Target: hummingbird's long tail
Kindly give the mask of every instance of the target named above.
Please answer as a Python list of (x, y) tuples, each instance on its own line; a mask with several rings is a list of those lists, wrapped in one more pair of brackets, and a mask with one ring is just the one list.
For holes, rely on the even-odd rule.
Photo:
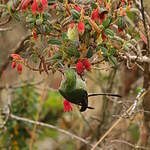
[(121, 99), (122, 96), (118, 94), (108, 93), (92, 93), (87, 95), (89, 96), (87, 97), (100, 96), (107, 96), (120, 97)]

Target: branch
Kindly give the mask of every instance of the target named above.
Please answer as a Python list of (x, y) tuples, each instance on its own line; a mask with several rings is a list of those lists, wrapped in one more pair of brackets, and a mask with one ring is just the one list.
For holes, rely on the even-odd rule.
[(13, 29), (9, 27), (7, 28), (0, 28), (0, 32), (9, 31)]
[(146, 56), (143, 56), (139, 57), (134, 55), (134, 56), (131, 55), (127, 53), (125, 53), (125, 55), (121, 53), (120, 52), (120, 57), (126, 60), (129, 58), (131, 61), (136, 61), (141, 63), (145, 62), (146, 63), (150, 63), (150, 58)]
[(145, 150), (149, 150), (150, 149), (142, 146), (138, 146), (123, 140), (115, 139), (116, 140), (112, 140), (111, 143), (116, 143), (116, 142), (125, 144), (135, 149)]
[[(38, 126), (45, 127), (56, 130), (59, 132), (60, 132), (69, 136), (72, 138), (82, 142), (83, 143), (91, 147), (93, 147), (93, 145), (89, 143), (90, 142), (72, 133), (60, 128), (53, 125), (37, 121), (34, 121), (26, 118), (20, 117), (12, 114), (11, 113), (9, 117), (12, 119), (16, 119), (15, 120), (21, 121), (32, 124), (36, 124)], [(96, 148), (99, 150), (100, 150), (100, 148)]]
[(146, 24), (145, 16), (144, 11), (145, 13), (143, 2), (143, 0), (140, 0), (141, 4), (141, 11), (142, 17), (143, 21), (142, 19), (143, 23), (145, 32), (147, 39), (148, 55), (150, 53), (149, 50), (150, 46), (149, 48), (149, 39), (148, 30)]
[(0, 22), (0, 26), (2, 26), (6, 24), (11, 20), (11, 16), (9, 16), (9, 18), (3, 22)]
[[(133, 103), (127, 110), (128, 111), (124, 112), (122, 116), (123, 117), (121, 117), (117, 120), (116, 121), (106, 132), (98, 141), (92, 148), (91, 150), (95, 150), (98, 145), (104, 140), (115, 127), (125, 118), (123, 116), (127, 116), (125, 115), (130, 114), (131, 111), (133, 111), (134, 105)], [(142, 98), (146, 93), (147, 92), (143, 92), (145, 93), (139, 96), (136, 97), (140, 98), (138, 100)]]

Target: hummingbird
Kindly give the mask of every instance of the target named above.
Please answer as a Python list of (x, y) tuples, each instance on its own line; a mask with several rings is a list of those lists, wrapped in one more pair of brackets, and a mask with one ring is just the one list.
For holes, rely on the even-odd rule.
[(62, 81), (61, 82), (59, 89), (58, 89), (61, 95), (70, 102), (77, 105), (81, 106), (80, 111), (81, 112), (85, 111), (87, 108), (90, 109), (95, 109), (92, 107), (88, 106), (88, 97), (96, 96), (100, 95), (111, 96), (122, 97), (118, 94), (104, 93), (98, 93), (88, 94), (88, 91), (87, 86), (85, 81), (79, 77), (77, 75), (75, 71), (75, 70), (69, 68), (64, 71), (64, 77)]

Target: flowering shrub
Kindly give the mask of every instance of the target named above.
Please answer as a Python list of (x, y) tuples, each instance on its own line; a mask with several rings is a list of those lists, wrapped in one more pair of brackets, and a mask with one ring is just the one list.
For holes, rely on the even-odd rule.
[[(126, 17), (130, 18), (131, 15), (135, 15), (131, 8), (135, 5), (129, 0), (121, 0), (115, 10), (113, 10), (112, 1), (108, 0), (99, 0), (87, 2), (81, 3), (83, 2), (76, 3), (68, 1), (69, 0), (64, 1), (58, 0), (60, 1), (34, 0), (25, 0), (14, 2), (16, 1), (10, 0), (7, 4), (9, 14), (15, 19), (19, 21), (24, 21), (28, 30), (32, 33), (29, 41), (30, 52), (26, 51), (28, 57), (24, 59), (17, 54), (12, 54), (13, 61), (12, 68), (15, 68), (17, 62), (17, 70), (19, 74), (21, 74), (23, 65), (34, 71), (39, 71), (39, 73), (52, 71), (54, 73), (57, 71), (64, 72), (62, 71), (68, 68), (76, 68), (76, 73), (83, 77), (85, 73), (91, 71), (94, 66), (95, 65), (101, 62), (106, 62), (111, 63), (113, 67), (117, 67), (118, 62), (129, 48), (135, 45), (134, 41), (131, 36), (129, 41), (125, 35), (130, 34), (128, 29), (129, 25), (125, 18)], [(39, 38), (43, 44), (43, 48), (39, 49), (35, 44)], [(33, 63), (37, 63), (37, 68), (33, 68), (28, 61), (28, 59), (33, 60)], [(140, 34), (140, 35), (145, 43), (146, 43), (144, 34)], [(34, 62), (33, 57), (39, 59), (39, 61)]]
[[(29, 55), (29, 57), (35, 56), (40, 59), (38, 70), (41, 74), (44, 70), (47, 74), (50, 69), (54, 72), (57, 70), (63, 70), (62, 66), (68, 66), (72, 67), (76, 65), (78, 73), (83, 75), (83, 67), (87, 70), (91, 70), (93, 65), (100, 59), (95, 59), (101, 52), (102, 54), (101, 60), (108, 61), (116, 67), (119, 57), (120, 49), (126, 49), (130, 43), (130, 41), (124, 41), (120, 38), (118, 36), (121, 31), (125, 36), (125, 32), (128, 32), (127, 27), (127, 23), (125, 19), (125, 15), (132, 13), (132, 1), (128, 0), (122, 0), (116, 10), (112, 10), (112, 2), (108, 0), (100, 0), (84, 3), (74, 3), (67, 1), (61, 1), (33, 0), (22, 0), (21, 2), (17, 1), (16, 4), (13, 0), (7, 3), (9, 14), (20, 21), (25, 21), (27, 27), (31, 32), (34, 39), (31, 43), (32, 50)], [(45, 48), (36, 50), (33, 44), (36, 44), (37, 37), (41, 39), (45, 44)], [(122, 46), (118, 49), (112, 44), (114, 40), (118, 40), (118, 43), (123, 42)], [(81, 64), (80, 60), (86, 60), (83, 64), (85, 63), (84, 67)], [(31, 69), (27, 63), (28, 57), (24, 64)]]
[[(61, 73), (63, 77), (59, 89), (60, 94), (64, 97), (64, 112), (73, 111), (72, 103), (80, 106), (81, 113), (87, 109), (95, 109), (88, 105), (88, 97), (101, 95), (97, 93), (89, 94), (86, 83), (84, 79), (88, 76), (98, 84), (98, 80), (102, 91), (107, 92), (113, 91), (112, 85), (113, 86), (117, 68), (126, 70), (119, 67), (122, 61), (128, 69), (132, 69), (131, 72), (125, 74), (125, 79), (119, 79), (125, 84), (127, 84), (123, 91), (126, 95), (129, 94), (131, 89), (133, 94), (137, 84), (141, 86), (141, 83), (137, 83), (134, 86), (132, 90), (131, 84), (137, 79), (134, 79), (137, 74), (138, 67), (141, 71), (140, 78), (142, 75), (143, 88), (147, 90), (150, 84), (150, 72), (149, 68), (150, 58), (150, 42), (149, 38), (150, 18), (144, 9), (143, 5), (143, 1), (119, 0), (84, 0), (86, 1), (78, 0), (4, 0), (0, 6), (1, 18), (7, 20), (4, 21), (4, 25), (12, 19), (24, 24), (29, 34), (24, 40), (20, 42), (20, 47), (15, 50), (11, 56), (12, 60), (12, 69), (16, 69), (20, 75), (25, 67), (40, 74), (45, 73), (49, 75), (50, 71), (53, 75), (57, 71)], [(109, 105), (103, 101), (104, 106), (101, 131), (105, 131), (105, 125), (109, 125), (112, 118), (107, 118), (107, 113), (110, 112), (109, 108), (113, 109), (113, 114), (116, 105), (112, 107), (112, 103), (117, 102), (113, 99), (108, 99), (112, 102)], [(101, 73), (97, 74), (93, 78), (89, 75), (94, 69), (101, 70), (109, 70), (111, 67), (110, 75), (103, 78)], [(134, 106), (125, 111), (131, 115), (134, 114), (135, 109), (138, 104), (138, 98), (142, 99), (138, 94), (134, 104)], [(143, 107), (145, 112), (150, 110), (149, 99), (148, 97), (146, 101), (144, 97)], [(113, 125), (100, 140), (97, 145), (105, 138), (114, 127)], [(121, 97), (120, 95), (108, 93), (105, 93), (105, 96), (114, 96)], [(107, 64), (108, 68), (99, 68), (100, 64), (104, 65)], [(145, 114), (143, 121), (146, 121), (145, 117), (149, 118)], [(105, 83), (109, 84), (108, 88), (105, 87)], [(120, 100), (117, 104), (123, 104)], [(119, 81), (116, 86), (120, 87)], [(0, 29), (0, 31), (7, 30), (7, 29)], [(116, 111), (120, 113), (120, 108)], [(132, 81), (128, 80), (132, 77)], [(123, 89), (118, 89), (119, 92)], [(129, 74), (133, 72), (131, 76)], [(104, 81), (108, 80), (107, 83)], [(101, 126), (100, 122), (99, 127)]]

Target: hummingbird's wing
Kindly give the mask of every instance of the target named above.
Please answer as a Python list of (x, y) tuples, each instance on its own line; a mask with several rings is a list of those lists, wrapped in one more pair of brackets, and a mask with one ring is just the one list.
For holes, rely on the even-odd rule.
[(79, 94), (80, 92), (80, 97), (79, 95), (81, 109), (79, 110), (82, 112), (86, 110), (87, 108), (91, 109), (95, 109), (93, 108), (88, 106), (88, 91), (87, 86), (85, 82), (86, 81), (81, 80), (83, 79), (77, 78), (76, 86), (76, 90), (77, 90)]

